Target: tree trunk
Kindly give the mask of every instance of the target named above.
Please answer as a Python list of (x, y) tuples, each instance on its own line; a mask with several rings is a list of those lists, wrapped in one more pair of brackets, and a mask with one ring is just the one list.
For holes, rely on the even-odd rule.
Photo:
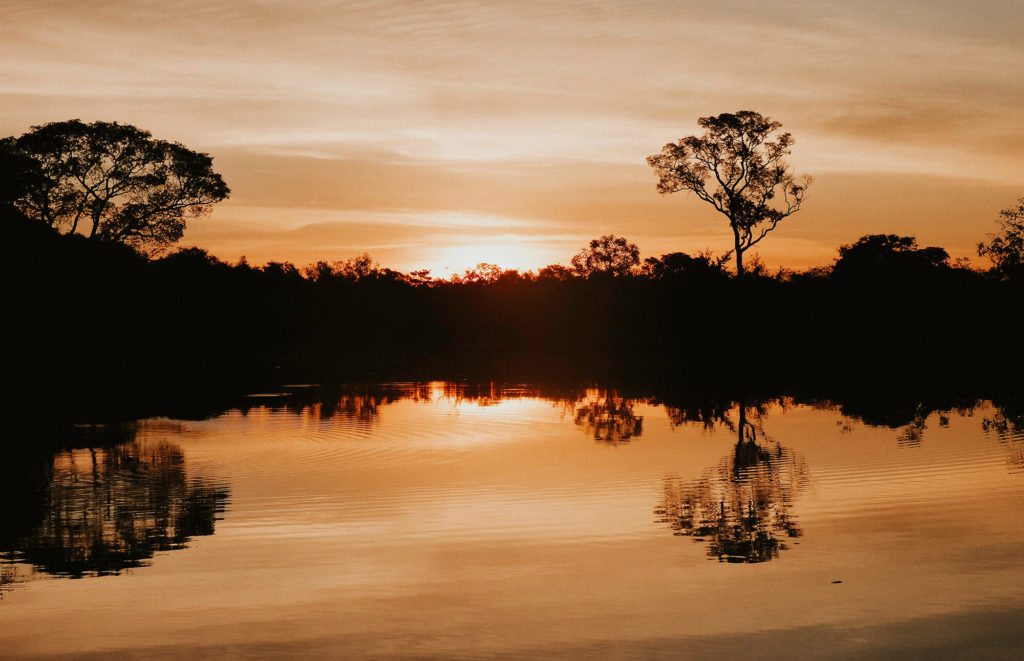
[(745, 403), (742, 399), (738, 401), (739, 415), (739, 421), (738, 425), (739, 431), (738, 438), (738, 442), (741, 446), (745, 439), (746, 418)]
[(743, 254), (739, 232), (737, 228), (733, 225), (734, 239), (734, 248), (736, 260), (737, 278), (744, 276), (743, 258)]

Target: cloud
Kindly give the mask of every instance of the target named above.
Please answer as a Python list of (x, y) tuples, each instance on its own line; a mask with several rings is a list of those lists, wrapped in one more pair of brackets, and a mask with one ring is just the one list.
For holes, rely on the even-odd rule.
[[(230, 251), (228, 224), (242, 247), (246, 229), (281, 233), (280, 245), (262, 237), (265, 253), (311, 255), (319, 244), (298, 245), (328, 236), (339, 251), (359, 244), (393, 246), (396, 259), (411, 261), (397, 246), (415, 245), (395, 235), (396, 229), (471, 227), (543, 237), (559, 232), (673, 237), (682, 223), (697, 236), (722, 223), (694, 200), (657, 198), (644, 158), (666, 142), (697, 132), (697, 117), (748, 108), (782, 121), (798, 140), (791, 160), (798, 171), (819, 175), (854, 173), (866, 176), (923, 175), (938, 181), (1016, 183), (1024, 169), (1019, 103), (1024, 96), (1024, 48), (1018, 34), (1024, 10), (1016, 0), (959, 3), (810, 0), (776, 3), (730, 0), (708, 3), (655, 0), (631, 2), (511, 0), (426, 2), (259, 0), (241, 3), (218, 0), (74, 2), (8, 0), (0, 30), (0, 133), (19, 134), (33, 124), (76, 117), (125, 121), (212, 154), (234, 192), (215, 217), (229, 219), (215, 245)], [(857, 208), (881, 218), (871, 201), (816, 188), (803, 216), (827, 207), (833, 215), (821, 224), (856, 226)], [(974, 213), (966, 199), (953, 199), (943, 221), (947, 238), (961, 240), (953, 212)], [(288, 233), (299, 227), (321, 227), (299, 238)]]

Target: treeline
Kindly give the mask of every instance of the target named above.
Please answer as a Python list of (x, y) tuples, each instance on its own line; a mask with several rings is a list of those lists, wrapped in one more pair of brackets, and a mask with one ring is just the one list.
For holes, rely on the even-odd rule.
[(942, 248), (918, 247), (912, 238), (876, 234), (844, 248), (832, 268), (768, 274), (762, 266), (737, 279), (713, 255), (676, 253), (639, 263), (634, 246), (613, 236), (595, 240), (568, 267), (552, 266), (533, 274), (482, 266), (449, 280), (432, 280), (426, 272), (407, 274), (377, 267), (367, 257), (300, 268), (288, 263), (228, 264), (194, 247), (152, 260), (121, 244), (65, 235), (6, 210), (3, 220), (2, 275), (8, 312), (7, 381), (23, 403), (43, 398), (65, 406), (101, 406), (106, 402), (206, 394), (298, 381), (437, 378), (540, 379), (565, 374), (583, 378), (697, 380), (754, 390), (761, 385), (891, 387), (893, 380), (986, 385), (1015, 382), (1024, 361), (1024, 279), (1017, 272), (977, 271), (951, 262)]

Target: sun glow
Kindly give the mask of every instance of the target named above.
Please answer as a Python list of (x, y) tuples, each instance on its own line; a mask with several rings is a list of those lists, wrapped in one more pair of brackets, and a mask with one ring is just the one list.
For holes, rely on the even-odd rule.
[(611, 233), (631, 239), (648, 255), (704, 249), (709, 243), (668, 241), (667, 234), (704, 234), (705, 210), (658, 198), (645, 157), (667, 142), (697, 132), (697, 117), (749, 108), (779, 121), (797, 140), (791, 161), (797, 172), (816, 176), (805, 210), (763, 245), (766, 264), (798, 268), (831, 262), (837, 246), (880, 231), (914, 236), (958, 256), (973, 255), (998, 211), (1017, 198), (1023, 157), (1018, 104), (1024, 90), (1020, 2), (950, 3), (924, 11), (925, 3), (798, 3), (799, 11), (769, 3), (683, 3), (655, 0), (616, 6), (590, 1), (565, 5), (536, 2), (419, 3), (263, 2), (250, 12), (222, 0), (184, 0), (174, 6), (113, 0), (102, 4), (7, 0), (0, 29), (0, 137), (22, 134), (33, 125), (72, 118), (126, 122), (211, 155), (232, 196), (204, 221), (190, 224), (181, 246), (197, 245), (227, 260), (314, 262), (367, 252), (389, 268), (451, 274), (484, 262), (526, 270), (566, 262), (588, 239)]
[(429, 268), (435, 278), (447, 278), (473, 268), (482, 263), (495, 265), (503, 269), (516, 269), (520, 271), (536, 270), (553, 263), (567, 264), (574, 251), (569, 245), (576, 246), (582, 243), (578, 240), (555, 240), (551, 242), (539, 242), (529, 237), (509, 237), (463, 244), (437, 246), (429, 251), (429, 256), (425, 257), (422, 268)]

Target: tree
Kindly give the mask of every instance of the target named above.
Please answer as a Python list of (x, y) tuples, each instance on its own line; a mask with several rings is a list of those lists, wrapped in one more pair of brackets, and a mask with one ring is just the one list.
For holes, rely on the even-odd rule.
[(538, 281), (567, 281), (573, 278), (575, 272), (571, 269), (560, 264), (551, 264), (539, 270), (537, 276)]
[(647, 161), (659, 178), (657, 189), (663, 195), (689, 190), (727, 217), (733, 233), (737, 275), (744, 275), (743, 254), (760, 241), (784, 219), (799, 210), (811, 180), (809, 175), (796, 179), (785, 160), (794, 141), (789, 133), (774, 135), (782, 125), (751, 110), (699, 118), (698, 123), (706, 132), (701, 136), (689, 136), (665, 145), (660, 153), (649, 157)]
[(329, 262), (322, 260), (303, 268), (302, 272), (307, 279), (316, 282), (329, 279), (347, 280), (353, 282), (372, 277), (379, 277), (383, 271), (378, 263), (373, 260), (367, 252), (345, 260), (340, 260)]
[(725, 265), (731, 255), (731, 251), (717, 257), (708, 249), (692, 256), (682, 252), (674, 252), (663, 255), (659, 258), (650, 257), (644, 261), (644, 272), (652, 278), (660, 280), (670, 279), (723, 277), (726, 272)]
[(475, 283), (486, 284), (493, 283), (498, 281), (502, 275), (502, 270), (498, 265), (482, 262), (471, 268), (467, 268), (463, 274), (453, 274), (450, 279), (452, 283), (469, 284)]
[(605, 274), (613, 276), (620, 276), (629, 275), (640, 262), (639, 257), (639, 250), (636, 244), (629, 244), (625, 238), (610, 235), (606, 235), (597, 239), (591, 240), (589, 246), (572, 258), (573, 269), (581, 276), (586, 277), (596, 274)]
[(17, 147), (15, 137), (0, 139), (0, 210), (9, 210), (16, 206), (16, 202), (28, 194), (33, 189), (43, 184), (44, 180), (39, 163), (34, 159), (22, 153)]
[[(153, 139), (150, 133), (133, 126), (111, 122), (84, 123), (76, 119), (37, 126), (19, 138), (7, 138), (5, 151), (14, 155), (4, 159), (0, 179), (12, 176), (8, 169), (24, 169), (24, 163), (33, 163), (28, 183), (12, 204), (29, 217), (65, 233), (79, 232), (93, 239), (124, 243), (141, 250), (159, 252), (182, 237), (187, 220), (207, 214), (211, 205), (226, 198), (230, 192), (220, 175), (212, 170), (212, 159), (206, 154), (192, 151), (180, 144)], [(22, 165), (13, 165), (15, 156), (20, 157)]]
[(990, 242), (978, 244), (978, 254), (989, 258), (995, 266), (996, 270), (1004, 273), (1024, 269), (1024, 197), (1020, 197), (1016, 207), (1010, 207), (1000, 211), (997, 220), (1001, 227), (1001, 234), (989, 234)]
[(853, 245), (844, 245), (839, 248), (840, 257), (835, 264), (834, 273), (838, 276), (855, 275), (891, 278), (926, 273), (948, 266), (949, 255), (942, 247), (933, 247), (919, 248), (915, 237), (890, 234), (864, 235)]

